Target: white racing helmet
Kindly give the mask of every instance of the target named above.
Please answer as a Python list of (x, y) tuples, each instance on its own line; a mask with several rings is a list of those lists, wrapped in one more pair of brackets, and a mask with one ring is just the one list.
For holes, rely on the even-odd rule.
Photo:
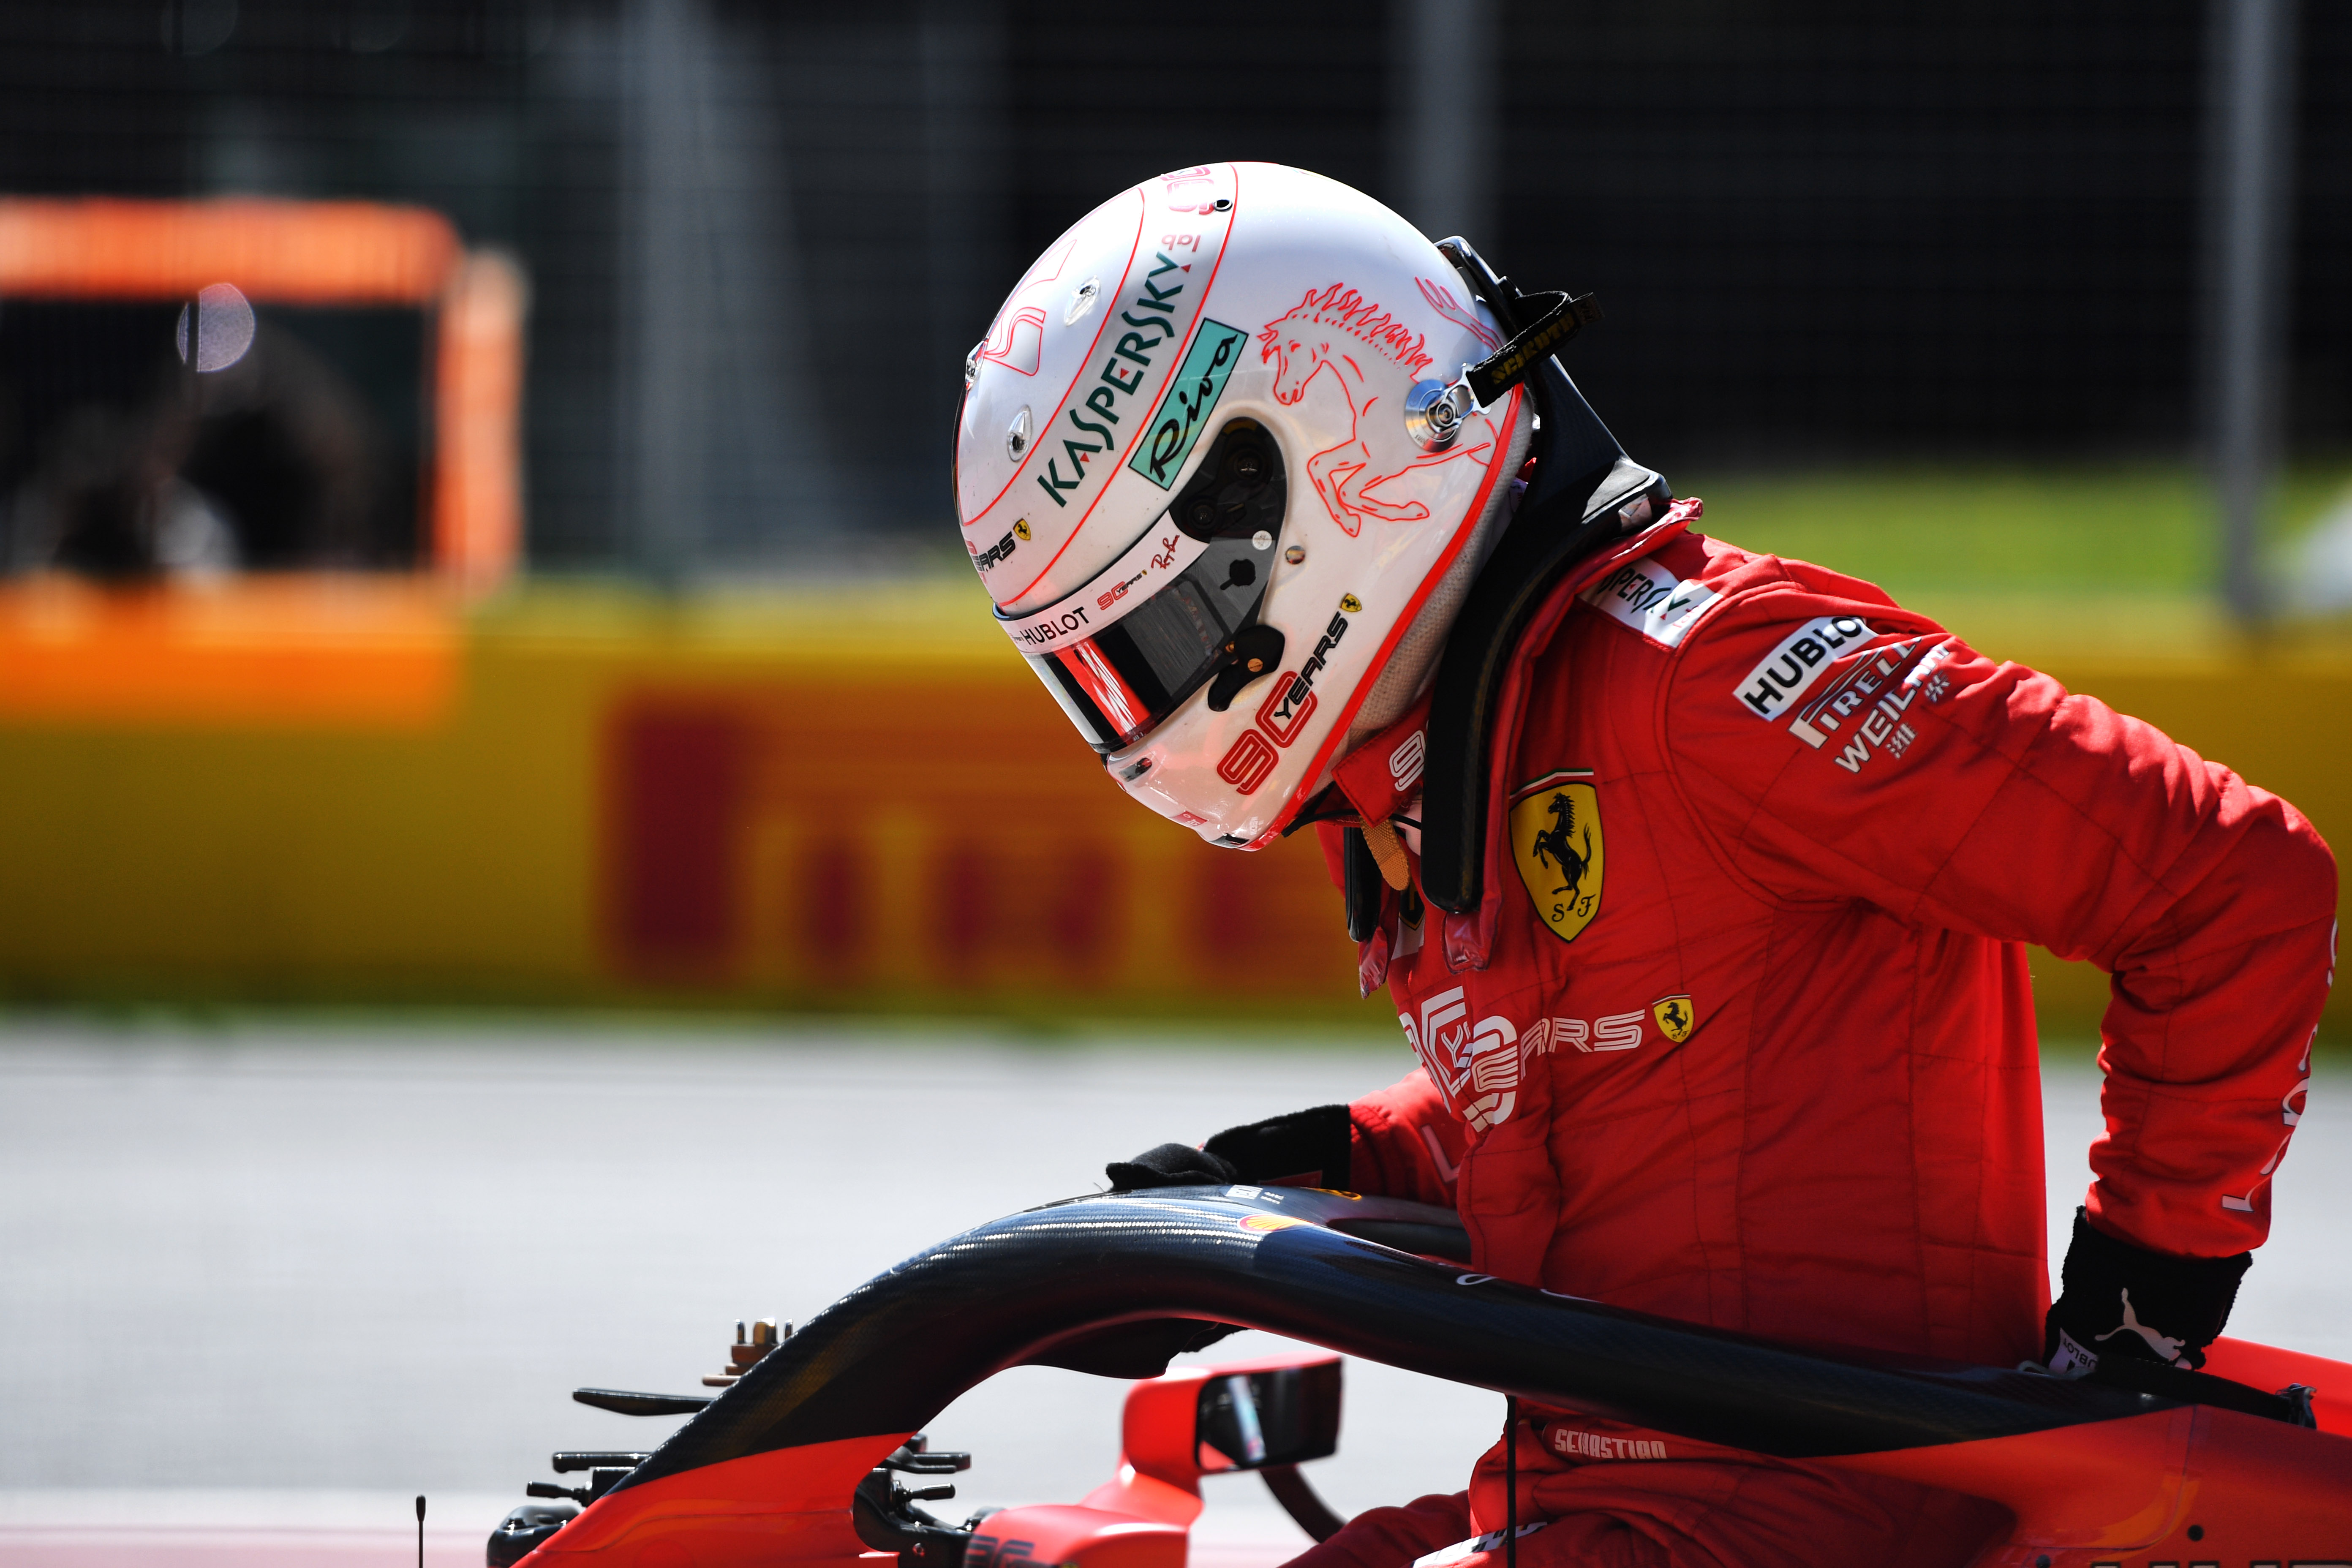
[(1494, 540), (1534, 424), (1525, 386), (1515, 386), (1483, 408), (1454, 384), (1502, 341), (1496, 321), (1431, 242), (1387, 207), (1337, 182), (1276, 164), (1228, 163), (1176, 171), (1121, 193), (1075, 225), (1029, 268), (968, 361), (953, 468), (961, 522), (1002, 627), (1128, 794), (1217, 844), (1255, 848), (1283, 831), (1324, 784), (1347, 742), (1393, 721), (1423, 687), (1470, 580)]

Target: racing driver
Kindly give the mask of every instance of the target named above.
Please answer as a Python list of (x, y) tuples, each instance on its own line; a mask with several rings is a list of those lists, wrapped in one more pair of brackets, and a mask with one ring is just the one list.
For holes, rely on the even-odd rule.
[[(2333, 957), (2336, 876), (2328, 848), (2294, 807), (2133, 719), (1969, 645), (1865, 583), (1701, 535), (1701, 507), (1622, 453), (1554, 357), (1599, 312), (1589, 298), (1519, 291), (1459, 240), (1435, 245), (1360, 193), (1296, 169), (1234, 163), (1147, 179), (1083, 218), (1029, 268), (968, 361), (953, 471), (963, 535), (1003, 628), (1127, 794), (1215, 845), (1248, 850), (1311, 826), (1335, 869), (1366, 993), (1385, 984), (1420, 1068), (1392, 1087), (1113, 1163), (1114, 1186), (1298, 1181), (1454, 1205), (1486, 1274), (1724, 1330), (2082, 1375), (2109, 1356), (2200, 1366), (2268, 1223), (2271, 1183), (2294, 1129)], [(1452, 1545), (1533, 1567), (1961, 1563), (1990, 1528), (1980, 1503), (1909, 1484), (1645, 1432), (1571, 1410), (1524, 1409), (1463, 1493), (1370, 1512), (1300, 1560), (1319, 1568), (1396, 1568)], [(2045, 1259), (2039, 1077), (2026, 943), (2107, 971), (2103, 1135), (2053, 1304)], [(1510, 1518), (1544, 1526), (1505, 1545), (1479, 1536)]]

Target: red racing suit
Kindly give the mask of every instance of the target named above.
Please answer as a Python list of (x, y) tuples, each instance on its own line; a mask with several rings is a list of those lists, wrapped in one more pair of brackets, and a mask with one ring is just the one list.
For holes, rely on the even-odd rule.
[[(1367, 989), (1385, 980), (1422, 1070), (1351, 1107), (1357, 1184), (1459, 1208), (1481, 1272), (1640, 1310), (1747, 1332), (2009, 1365), (2039, 1354), (2049, 1297), (2038, 1060), (2024, 943), (2094, 963), (2114, 977), (2102, 1037), (2106, 1132), (2092, 1148), (2091, 1223), (2122, 1240), (2176, 1256), (2229, 1257), (2263, 1241), (2272, 1175), (2292, 1133), (2331, 965), (2336, 879), (2327, 847), (2290, 805), (2045, 675), (1988, 658), (1864, 583), (1686, 532), (1688, 501), (1660, 525), (1578, 571), (1531, 621), (1502, 680), (1494, 735), (1482, 905), (1454, 916), (1391, 893), (1361, 956)], [(1817, 1467), (1780, 1464), (1563, 1412), (1541, 1414), (1522, 1439), (1520, 1519), (1556, 1521), (1519, 1545), (1522, 1564), (1830, 1563), (1965, 1559), (1964, 1504)], [(1495, 1455), (1469, 1495), (1370, 1514), (1308, 1560), (1384, 1568), (1503, 1521)], [(1425, 709), (1349, 754), (1337, 780), (1364, 820), (1412, 816)]]

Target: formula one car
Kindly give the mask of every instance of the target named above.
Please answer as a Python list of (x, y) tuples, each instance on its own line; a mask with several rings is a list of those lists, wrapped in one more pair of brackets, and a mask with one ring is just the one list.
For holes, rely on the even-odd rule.
[[(2090, 1568), (2100, 1563), (2352, 1565), (2352, 1365), (2223, 1339), (2201, 1374), (2108, 1356), (2088, 1379), (1780, 1343), (1622, 1310), (1464, 1271), (1467, 1240), (1450, 1210), (1308, 1188), (1172, 1188), (1075, 1199), (985, 1224), (898, 1265), (785, 1338), (738, 1351), (742, 1376), (711, 1399), (582, 1389), (574, 1397), (626, 1414), (695, 1414), (654, 1452), (557, 1454), (556, 1468), (589, 1472), (584, 1488), (533, 1483), (532, 1495), (585, 1504), (519, 1508), (490, 1539), (488, 1563), (549, 1568), (693, 1568), (793, 1563), (947, 1568), (1182, 1568), (1203, 1473), (1256, 1468), (1309, 1534), (1325, 1539), (1339, 1527), (1295, 1468), (1337, 1447), (1339, 1358), (1310, 1355), (1167, 1372), (1169, 1359), (1228, 1323), (1260, 1328), (1372, 1361), (1702, 1441), (1928, 1482), (2001, 1504), (2013, 1522), (1976, 1561), (2003, 1568)], [(1076, 1504), (1017, 1507), (949, 1524), (919, 1506), (949, 1491), (900, 1481), (962, 1469), (965, 1456), (929, 1452), (920, 1429), (952, 1399), (999, 1371), (1025, 1363), (1145, 1380), (1129, 1393), (1117, 1475)]]

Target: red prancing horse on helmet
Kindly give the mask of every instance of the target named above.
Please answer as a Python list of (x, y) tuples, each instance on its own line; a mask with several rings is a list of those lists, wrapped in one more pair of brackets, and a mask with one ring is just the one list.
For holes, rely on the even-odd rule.
[(1296, 405), (1317, 376), (1330, 369), (1351, 412), (1349, 438), (1308, 458), (1307, 473), (1334, 521), (1350, 538), (1360, 536), (1366, 518), (1396, 522), (1419, 522), (1431, 515), (1420, 501), (1398, 503), (1380, 500), (1370, 492), (1410, 471), (1468, 457), (1485, 467), (1491, 441), (1423, 455), (1390, 472), (1368, 474), (1375, 456), (1357, 432), (1380, 398), (1361, 396), (1367, 374), (1343, 343), (1335, 353), (1335, 341), (1342, 334), (1360, 344), (1365, 354), (1380, 353), (1412, 377), (1432, 366), (1424, 338), (1348, 286), (1336, 282), (1324, 289), (1307, 291), (1300, 304), (1259, 332), (1263, 360), (1277, 363), (1273, 394), (1285, 405)]

